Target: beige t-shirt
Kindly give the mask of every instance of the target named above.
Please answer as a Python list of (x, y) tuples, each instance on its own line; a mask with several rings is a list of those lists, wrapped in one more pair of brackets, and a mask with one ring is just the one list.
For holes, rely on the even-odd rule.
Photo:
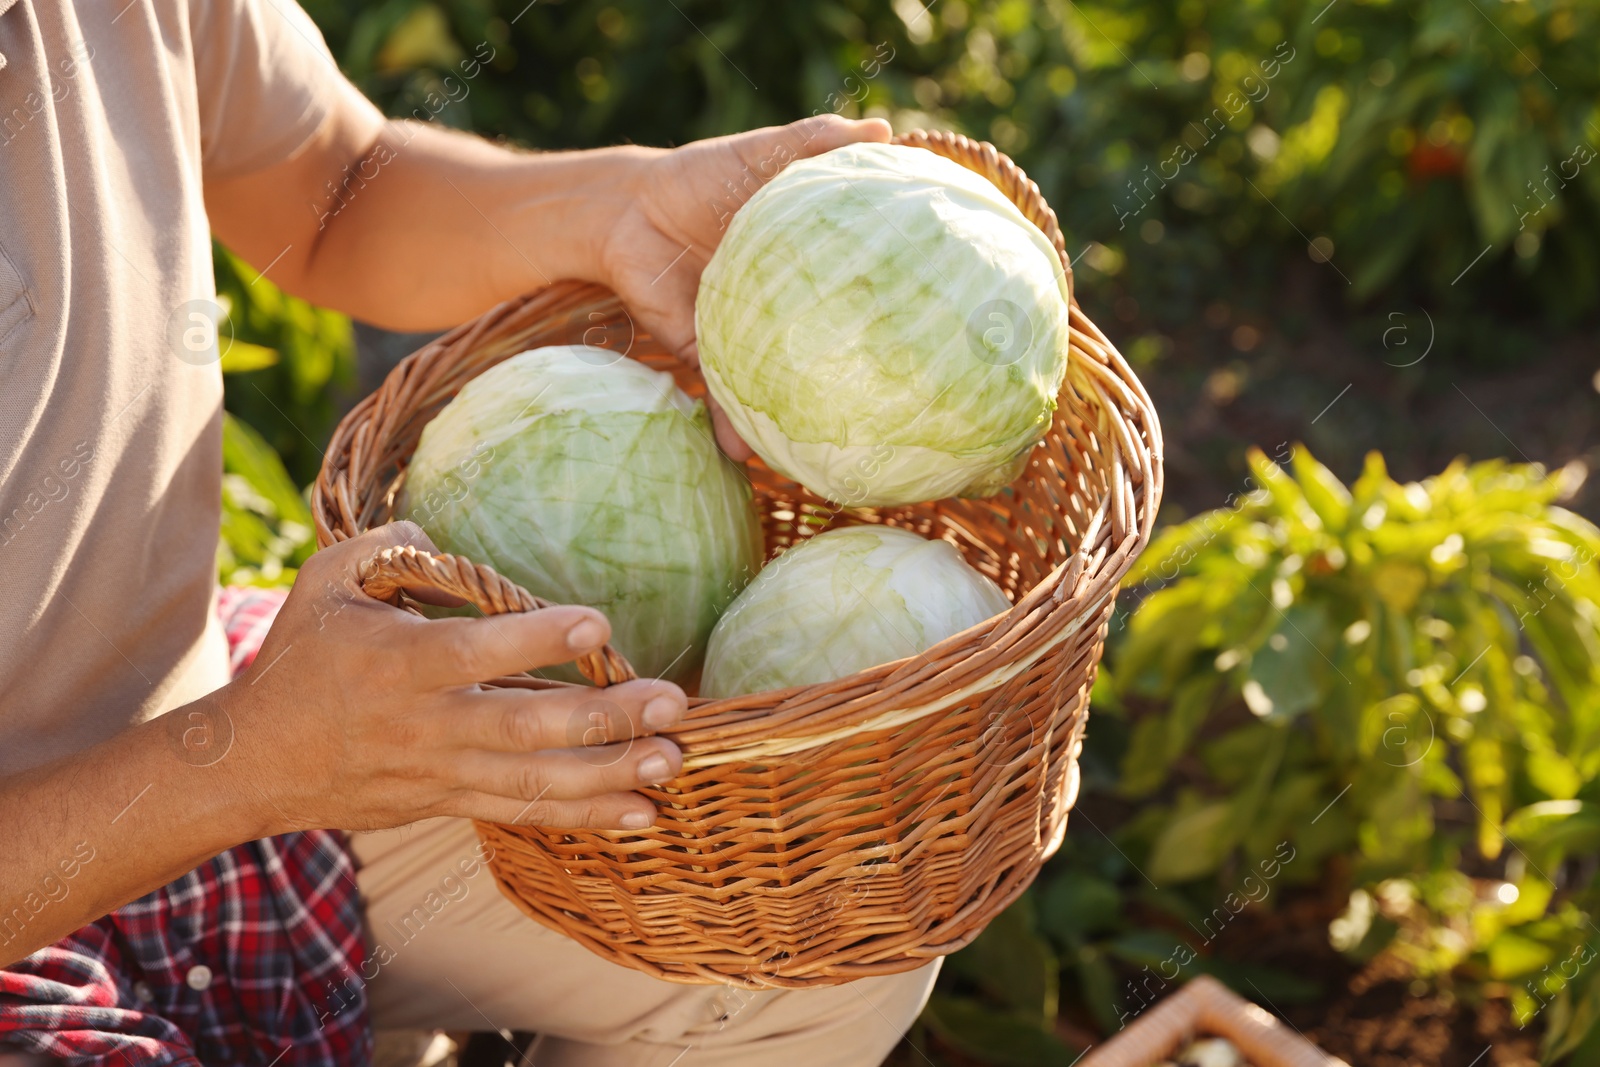
[(315, 26), (291, 0), (0, 0), (0, 547), (0, 774), (76, 751), (226, 682), (225, 646), (212, 615), (219, 520), (221, 379), (218, 365), (182, 347), (192, 301), (215, 298), (202, 179), (242, 175), (289, 157), (311, 137), (342, 94), (356, 94), (339, 74)]

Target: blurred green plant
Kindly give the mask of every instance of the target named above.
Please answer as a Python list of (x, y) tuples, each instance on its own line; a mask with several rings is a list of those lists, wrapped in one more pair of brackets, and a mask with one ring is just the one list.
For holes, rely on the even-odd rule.
[(1059, 959), (1037, 926), (1032, 893), (1025, 895), (994, 920), (967, 949), (948, 958), (939, 986), (923, 1013), (922, 1021), (947, 1044), (964, 1054), (1001, 1067), (1069, 1067), (1083, 1050), (1063, 1040), (1053, 1030), (1059, 1007)]
[[(1431, 850), (1436, 827), (1420, 797), (1463, 798), (1473, 810), (1477, 852), (1493, 861), (1504, 847), (1504, 819), (1519, 803), (1570, 798), (1600, 771), (1600, 573), (1600, 530), (1553, 503), (1561, 478), (1499, 461), (1453, 465), (1435, 478), (1403, 487), (1391, 481), (1376, 453), (1350, 489), (1299, 448), (1290, 475), (1257, 450), (1249, 457), (1256, 488), (1237, 503), (1164, 532), (1129, 573), (1129, 583), (1168, 582), (1141, 600), (1114, 661), (1123, 691), (1161, 698), (1171, 709), (1137, 724), (1123, 766), (1123, 794), (1145, 797), (1167, 782), (1218, 703), (1237, 699), (1248, 714), (1237, 728), (1202, 747), (1194, 772), (1235, 792), (1233, 801), (1188, 799), (1173, 809), (1174, 820), (1151, 845), (1151, 875), (1159, 882), (1212, 874), (1236, 848), (1253, 859), (1285, 836), (1315, 860), (1343, 843), (1358, 844), (1372, 875), (1417, 867)], [(1321, 810), (1347, 784), (1351, 794), (1313, 831), (1299, 816)]]
[[(1458, 463), (1423, 483), (1396, 484), (1375, 453), (1349, 488), (1299, 448), (1285, 470), (1258, 451), (1250, 456), (1254, 487), (1230, 505), (1162, 533), (1129, 574), (1126, 585), (1143, 593), (1108, 661), (1113, 683), (1095, 713), (1122, 714), (1129, 723), (1113, 791), (1136, 807), (1116, 838), (1149, 880), (1160, 887), (1230, 886), (1287, 842), (1295, 858), (1284, 865), (1287, 882), (1325, 879), (1334, 856), (1349, 856), (1337, 892), (1352, 894), (1330, 936), (1355, 959), (1388, 949), (1419, 974), (1509, 984), (1518, 1014), (1530, 1020), (1553, 998), (1570, 1008), (1577, 994), (1563, 983), (1535, 989), (1539, 970), (1579, 952), (1593, 934), (1592, 864), (1574, 864), (1600, 842), (1600, 530), (1557, 505), (1565, 475), (1500, 462)], [(1550, 1012), (1551, 1031), (1587, 1031), (1600, 1004), (1596, 990), (1586, 1014)]]
[(224, 413), (223, 448), (222, 522), (217, 557), (219, 579), (223, 584), (240, 585), (289, 586), (298, 569), (315, 548), (312, 517), (306, 503), (275, 452), (256, 431), (233, 415)]
[(309, 484), (320, 468), (323, 449), (354, 380), (354, 349), (350, 322), (344, 315), (315, 306), (285, 293), (220, 245), (214, 245), (214, 270), (218, 299), (228, 316), (220, 325), (225, 407), (256, 430), (282, 461), (296, 485)]
[(1208, 299), (1276, 291), (1286, 262), (1323, 261), (1322, 283), (1356, 301), (1421, 301), (1445, 312), (1439, 351), (1471, 348), (1486, 322), (1538, 311), (1574, 319), (1595, 311), (1600, 264), (1600, 167), (1589, 166), (1600, 138), (1600, 75), (1588, 44), (1600, 30), (1600, 7), (1572, 0), (1465, 5), (1432, 0), (1261, 5), (1240, 0), (1136, 0), (1115, 4), (1041, 0), (828, 0), (806, 5), (751, 5), (722, 0), (565, 0), (529, 5), (519, 0), (305, 0), (349, 76), (387, 111), (551, 149), (629, 142), (671, 144), (827, 111), (890, 116), (899, 128), (936, 125), (991, 140), (1025, 166), (1061, 214), (1087, 292), (1130, 293), (1174, 322), (1193, 318)]
[(224, 387), (222, 524), (217, 556), (219, 578), (225, 584), (288, 585), (315, 547), (310, 509), (297, 486), (313, 479), (321, 463), (321, 447), (333, 425), (339, 392), (353, 380), (353, 351), (349, 321), (342, 316), (288, 296), (220, 246), (214, 248), (214, 260), (218, 298), (226, 313), (219, 336)]
[(1123, 1025), (1193, 976), (1206, 972), (1275, 1010), (1339, 995), (1318, 976), (1251, 962), (1240, 946), (1265, 930), (1261, 914), (1292, 898), (1298, 919), (1321, 914), (1328, 945), (1358, 965), (1387, 952), (1413, 975), (1466, 995), (1509, 999), (1516, 1024), (1543, 1026), (1544, 1063), (1600, 1064), (1600, 676), (1600, 530), (1558, 504), (1574, 487), (1567, 473), (1499, 462), (1457, 463), (1422, 483), (1396, 484), (1376, 453), (1349, 487), (1301, 448), (1280, 450), (1281, 464), (1254, 450), (1249, 489), (1222, 507), (1161, 533), (1124, 581), (1133, 609), (1120, 612), (1094, 692), (1075, 830), (1026, 895), (964, 951), (950, 957), (922, 1024), (948, 1047), (986, 1064), (1051, 1063)]

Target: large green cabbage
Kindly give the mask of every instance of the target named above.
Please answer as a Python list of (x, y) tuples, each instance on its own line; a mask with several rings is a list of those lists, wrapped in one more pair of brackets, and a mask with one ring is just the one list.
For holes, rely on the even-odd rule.
[(699, 352), (707, 383), (740, 434), (769, 465), (830, 500), (849, 505), (894, 505), (960, 495), (988, 496), (1016, 478), (1050, 423), (1065, 370), (1068, 348), (1067, 287), (1061, 263), (1048, 241), (991, 182), (923, 148), (857, 143), (788, 166), (739, 210), (702, 276), (696, 305)]
[(489, 564), (536, 595), (554, 601), (589, 605), (606, 612), (613, 626), (613, 643), (642, 675), (682, 679), (701, 663), (706, 640), (718, 617), (760, 566), (760, 532), (747, 479), (717, 450), (705, 406), (679, 391), (669, 376), (602, 349), (566, 346), (537, 349), (516, 356), (474, 378), (424, 429), (408, 471), (399, 513), (418, 522), (441, 549)]
[(790, 548), (761, 571), (723, 616), (712, 633), (700, 686), (701, 696), (722, 697), (831, 680), (883, 663), (919, 654), (943, 640), (1008, 609), (1011, 605), (996, 583), (969, 566), (949, 542), (929, 540), (901, 529), (871, 525), (831, 530)]

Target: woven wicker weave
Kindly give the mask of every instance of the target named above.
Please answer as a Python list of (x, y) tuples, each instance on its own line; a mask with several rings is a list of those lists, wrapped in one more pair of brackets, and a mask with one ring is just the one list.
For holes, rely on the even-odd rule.
[[(682, 726), (667, 733), (686, 754), (680, 777), (644, 792), (661, 810), (655, 827), (639, 833), (546, 830), (535, 827), (479, 824), (500, 886), (527, 914), (610, 959), (665, 979), (763, 988), (819, 985), (907, 970), (962, 947), (1025, 888), (1060, 842), (1077, 788), (1077, 760), (1090, 691), (1119, 579), (1148, 538), (1161, 491), (1161, 431), (1146, 393), (1120, 355), (1073, 302), (1068, 372), (1052, 428), (1011, 490), (987, 500), (950, 500), (886, 509), (839, 509), (754, 461), (749, 467), (770, 555), (824, 527), (878, 521), (948, 540), (1013, 599), (1013, 609), (915, 656), (827, 683), (693, 704)], [(320, 545), (337, 542), (390, 520), (405, 466), (424, 425), (472, 378), (504, 359), (540, 344), (599, 343), (671, 372), (693, 396), (704, 387), (633, 325), (613, 294), (592, 285), (562, 282), (493, 309), (414, 353), (344, 419), (334, 435), (312, 499)], [(398, 587), (426, 581), (452, 588), (489, 612), (525, 609), (537, 602), (486, 568), (455, 559), (393, 553), (370, 568), (372, 592), (398, 599)], [(914, 133), (897, 139), (947, 156), (995, 182), (1053, 243), (1071, 277), (1055, 215), (1022, 171), (990, 145), (943, 133)], [(591, 680), (613, 681), (632, 676), (614, 652), (585, 666)]]

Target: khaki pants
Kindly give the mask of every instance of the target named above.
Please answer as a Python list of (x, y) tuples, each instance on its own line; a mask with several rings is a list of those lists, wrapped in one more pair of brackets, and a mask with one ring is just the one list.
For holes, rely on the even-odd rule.
[(385, 832), (352, 834), (372, 951), (367, 970), (374, 1023), (380, 1029), (517, 1030), (541, 1034), (531, 1059), (540, 1067), (712, 1067), (796, 1063), (811, 1067), (868, 1067), (881, 1063), (922, 1008), (938, 971), (938, 962), (912, 972), (819, 989), (756, 992), (664, 982), (609, 962), (527, 917), (502, 895), (480, 857), (476, 835), (466, 819), (436, 819)]

